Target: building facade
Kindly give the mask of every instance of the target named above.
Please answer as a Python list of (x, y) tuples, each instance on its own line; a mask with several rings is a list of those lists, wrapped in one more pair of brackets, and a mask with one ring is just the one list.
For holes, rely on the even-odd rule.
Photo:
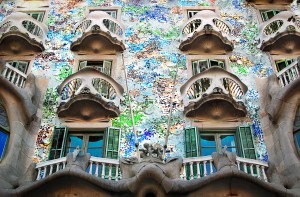
[(299, 90), (300, 21), (297, 1), (285, 0), (280, 1), (212, 0), (155, 0), (151, 1), (105, 0), (21, 0), (15, 1), (3, 0), (0, 6), (0, 196), (172, 196), (300, 196), (300, 169)]

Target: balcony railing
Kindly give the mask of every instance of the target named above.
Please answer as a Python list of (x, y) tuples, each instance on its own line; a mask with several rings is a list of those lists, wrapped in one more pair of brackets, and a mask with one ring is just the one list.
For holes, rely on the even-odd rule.
[[(213, 165), (213, 161), (212, 156), (205, 156), (201, 157), (189, 158), (184, 158), (183, 160), (183, 164), (181, 172), (180, 177), (185, 180), (200, 179), (200, 178), (208, 176), (216, 172), (216, 171)], [(268, 163), (257, 160), (238, 157), (236, 162), (238, 170), (240, 170), (250, 175), (258, 178), (266, 182), (268, 181), (266, 176), (265, 171), (268, 167)]]
[(221, 68), (217, 67), (212, 67), (205, 71), (195, 75), (188, 80), (180, 89), (181, 97), (185, 106), (192, 102), (197, 102), (203, 97), (212, 94), (225, 94), (233, 98), (236, 102), (240, 102), (244, 103), (245, 95), (247, 91), (246, 85), (241, 82), (239, 78)]
[(74, 41), (75, 41), (79, 38), (85, 33), (89, 32), (93, 30), (101, 30), (101, 31), (109, 33), (112, 37), (120, 41), (123, 41), (125, 29), (125, 26), (119, 21), (111, 16), (107, 13), (103, 11), (93, 11), (82, 21), (78, 23), (75, 27), (75, 34)]
[(4, 68), (2, 75), (9, 81), (19, 87), (23, 88), (27, 77), (25, 74), (16, 68), (7, 63), (5, 66), (5, 70)]
[[(204, 157), (184, 158), (183, 161), (180, 176), (181, 179), (186, 180), (199, 179), (211, 175), (216, 172), (213, 162), (212, 156), (202, 156)], [(117, 181), (122, 179), (122, 175), (119, 164), (119, 160), (113, 159), (94, 157), (92, 156), (89, 161), (89, 164), (86, 170), (86, 173), (104, 179), (113, 180)], [(265, 171), (268, 167), (268, 163), (257, 160), (238, 157), (236, 163), (238, 170), (242, 171), (250, 175), (258, 178), (264, 181), (268, 181), (266, 176)], [(61, 158), (52, 160), (44, 162), (38, 163), (36, 166), (38, 173), (36, 180), (40, 180), (46, 177), (51, 175), (56, 172), (62, 170), (66, 167), (66, 156)]]
[[(104, 179), (113, 180), (117, 181), (121, 179), (121, 174), (119, 165), (119, 161), (115, 159), (102, 158), (94, 157), (92, 156), (90, 159), (88, 169), (87, 167), (86, 172), (96, 177), (98, 177)], [(39, 180), (51, 175), (56, 172), (62, 170), (66, 167), (66, 163), (67, 161), (66, 157), (62, 157), (62, 158), (52, 160), (44, 162), (39, 163), (35, 166), (38, 171), (38, 175), (36, 179), (37, 180)]]
[(76, 73), (67, 77), (63, 83), (59, 86), (58, 90), (60, 97), (60, 102), (59, 100), (60, 105), (66, 103), (71, 99), (81, 94), (90, 94), (103, 99), (106, 103), (111, 103), (118, 108), (120, 104), (120, 100), (123, 100), (124, 98), (122, 95), (124, 90), (114, 79), (109, 76), (104, 74), (97, 70), (93, 68), (88, 67), (82, 69)]
[(197, 32), (205, 31), (210, 30), (221, 33), (221, 35), (229, 40), (231, 39), (231, 36), (230, 36), (232, 28), (230, 24), (229, 24), (218, 16), (216, 13), (210, 10), (202, 10), (204, 11), (200, 11), (184, 23), (184, 24), (180, 29), (180, 39), (182, 42), (190, 38)]
[(1, 39), (2, 35), (9, 32), (18, 31), (27, 35), (32, 39), (44, 45), (45, 39), (47, 35), (48, 30), (46, 25), (28, 15), (28, 14), (20, 12), (15, 12), (5, 18), (0, 24), (0, 37)]
[(295, 32), (299, 33), (300, 31), (300, 18), (290, 11), (282, 11), (270, 19), (260, 24), (259, 28), (258, 43), (258, 47), (261, 48), (264, 43), (269, 41), (274, 38), (279, 34), (286, 32)]
[(300, 65), (299, 65), (298, 61), (296, 61), (294, 62), (285, 68), (281, 70), (281, 71), (277, 73), (277, 76), (279, 80), (282, 87), (286, 86), (298, 78), (300, 73), (299, 74), (300, 69)]

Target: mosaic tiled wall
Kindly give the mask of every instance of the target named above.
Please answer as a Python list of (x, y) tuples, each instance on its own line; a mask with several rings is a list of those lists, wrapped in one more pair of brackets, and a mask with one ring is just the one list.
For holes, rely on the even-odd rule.
[[(241, 0), (212, 0), (208, 1), (194, 0), (106, 0), (50, 0), (50, 10), (47, 24), (49, 29), (46, 45), (46, 50), (35, 58), (34, 66), (32, 72), (36, 75), (50, 78), (49, 86), (47, 91), (43, 109), (43, 125), (38, 134), (34, 160), (39, 161), (47, 159), (53, 126), (60, 125), (55, 115), (58, 95), (55, 88), (72, 72), (74, 64), (74, 56), (69, 49), (73, 35), (73, 26), (83, 18), (87, 6), (122, 6), (122, 20), (126, 26), (126, 38), (125, 42), (127, 49), (124, 53), (126, 67), (128, 72), (129, 92), (132, 97), (132, 103), (134, 111), (134, 116), (140, 143), (146, 140), (163, 144), (167, 125), (169, 104), (172, 93), (173, 78), (178, 64), (178, 82), (175, 87), (177, 88), (169, 144), (172, 156), (184, 155), (183, 136), (183, 128), (192, 124), (182, 116), (183, 107), (178, 100), (178, 89), (187, 79), (186, 57), (178, 48), (179, 28), (183, 21), (183, 6), (218, 6), (222, 17), (234, 27), (233, 36), (235, 37), (233, 54), (229, 57), (231, 70), (248, 86), (247, 101), (248, 116), (251, 121), (243, 124), (252, 124), (259, 158), (267, 161), (267, 155), (259, 120), (259, 98), (255, 83), (255, 77), (267, 77), (273, 72), (268, 56), (260, 52), (256, 47), (255, 38), (258, 32), (258, 20), (253, 8)], [(131, 156), (134, 152), (134, 136), (131, 131), (132, 125), (128, 108), (117, 119), (113, 120), (113, 126), (122, 127), (121, 156)], [(0, 21), (14, 10), (16, 5), (15, 1), (3, 1), (0, 7)], [(124, 72), (118, 72), (117, 81), (125, 87)], [(297, 6), (293, 3), (292, 10)]]

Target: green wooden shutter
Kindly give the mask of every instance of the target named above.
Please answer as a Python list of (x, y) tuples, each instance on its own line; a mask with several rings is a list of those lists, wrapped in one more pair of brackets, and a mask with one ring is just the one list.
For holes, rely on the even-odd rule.
[[(185, 152), (186, 158), (191, 157), (197, 157), (198, 155), (198, 146), (197, 133), (197, 129), (196, 127), (192, 127), (190, 128), (186, 128), (184, 131), (185, 148)], [(188, 180), (194, 179), (197, 175), (197, 167), (195, 163), (193, 166), (194, 177), (191, 177), (190, 168), (189, 163), (186, 167), (186, 175)]]
[(253, 137), (251, 127), (249, 126), (245, 126), (247, 127), (238, 127), (238, 131), (241, 144), (242, 151), (241, 152), (243, 157), (245, 158), (256, 159), (256, 151), (255, 149)]
[(119, 128), (115, 128), (111, 127), (107, 129), (107, 140), (106, 153), (106, 157), (109, 158), (114, 159), (118, 159), (119, 155), (119, 141), (121, 133), (121, 130)]
[(197, 133), (197, 129), (196, 127), (192, 127), (190, 128), (186, 128), (184, 131), (185, 148), (185, 152), (186, 158), (193, 157), (197, 157), (198, 155), (198, 148)]
[(61, 157), (64, 155), (64, 151), (65, 143), (67, 132), (67, 128), (65, 127), (55, 127), (54, 130), (52, 138), (51, 149), (50, 148), (49, 160), (56, 159)]

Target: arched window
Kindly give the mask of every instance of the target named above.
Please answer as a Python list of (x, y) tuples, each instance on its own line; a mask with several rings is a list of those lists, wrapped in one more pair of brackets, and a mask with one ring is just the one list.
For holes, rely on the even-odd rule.
[(300, 108), (299, 106), (295, 117), (294, 126), (294, 137), (296, 148), (300, 156)]
[(4, 107), (2, 102), (0, 100), (0, 161), (1, 161), (4, 155), (5, 150), (7, 142), (8, 142), (9, 132), (9, 125), (6, 111)]

